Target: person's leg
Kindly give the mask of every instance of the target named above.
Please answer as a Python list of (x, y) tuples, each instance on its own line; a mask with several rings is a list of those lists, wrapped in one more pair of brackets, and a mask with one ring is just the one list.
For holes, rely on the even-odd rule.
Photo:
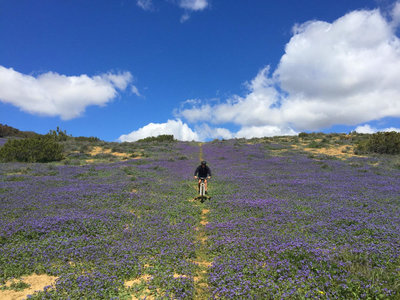
[(198, 191), (200, 191), (200, 186), (201, 180), (199, 178), (198, 183)]
[(205, 192), (207, 192), (207, 179), (204, 180), (205, 186)]

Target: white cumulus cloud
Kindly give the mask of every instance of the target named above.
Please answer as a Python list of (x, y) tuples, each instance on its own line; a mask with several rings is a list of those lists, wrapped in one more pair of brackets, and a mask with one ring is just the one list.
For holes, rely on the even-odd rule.
[(85, 111), (86, 107), (93, 105), (104, 106), (118, 95), (118, 90), (123, 91), (132, 81), (132, 75), (128, 72), (119, 73), (119, 74), (108, 73), (90, 77), (86, 75), (74, 76), (67, 76), (52, 72), (45, 73), (36, 77), (18, 72), (11, 68), (6, 68), (0, 65), (0, 102), (11, 104), (28, 113), (47, 116), (59, 116), (65, 120), (71, 119), (79, 116)]
[(374, 133), (378, 131), (377, 129), (370, 126), (371, 125), (365, 124), (367, 125), (363, 125), (357, 126), (357, 128), (355, 130), (357, 133), (370, 134)]
[(214, 128), (205, 123), (204, 123), (199, 126), (196, 126), (195, 132), (196, 132), (199, 137), (199, 141), (203, 141), (215, 139), (230, 139), (235, 137), (234, 133), (233, 133), (229, 130), (225, 128)]
[(286, 47), (286, 53), (282, 58), (279, 66), (274, 75), (282, 87), (289, 95), (282, 103), (281, 109), (284, 121), (294, 124), (301, 129), (316, 129), (338, 124), (351, 125), (388, 116), (400, 116), (400, 46), (400, 42), (389, 23), (377, 9), (370, 11), (356, 11), (348, 14), (331, 24), (324, 22), (311, 22), (295, 27), (295, 34)]
[(248, 137), (278, 131), (285, 134), (305, 130), (318, 130), (335, 125), (355, 125), (387, 117), (400, 117), (400, 40), (396, 34), (397, 27), (400, 16), (400, 1), (394, 7), (389, 21), (379, 10), (360, 10), (351, 12), (331, 23), (320, 21), (312, 21), (294, 26), (292, 37), (285, 47), (285, 51), (277, 68), (272, 73), (268, 66), (262, 69), (248, 85), (248, 93), (243, 96), (234, 96), (221, 103), (215, 104), (195, 104), (189, 108), (181, 109), (178, 115), (193, 123), (205, 120), (215, 124), (233, 123), (242, 126), (241, 135)]
[(366, 125), (361, 125), (356, 128), (355, 130), (357, 133), (372, 134), (378, 132), (390, 132), (394, 131), (396, 132), (400, 132), (400, 129), (398, 128), (391, 127), (387, 128), (379, 129), (375, 127), (370, 126), (369, 124), (364, 124)]
[(400, 23), (400, 2), (396, 2), (394, 5), (391, 16), (392, 18), (392, 25), (395, 27), (399, 25)]
[(256, 138), (263, 137), (280, 136), (293, 135), (297, 135), (297, 132), (290, 128), (283, 128), (276, 126), (271, 126), (268, 125), (264, 126), (258, 126), (242, 127), (235, 135), (235, 137), (242, 138)]
[(228, 129), (220, 127), (213, 127), (205, 123), (196, 126), (194, 131), (185, 123), (184, 123), (179, 119), (176, 120), (169, 120), (164, 123), (150, 123), (128, 134), (121, 135), (117, 140), (121, 142), (133, 142), (148, 137), (154, 137), (165, 134), (174, 135), (175, 139), (183, 141), (204, 141), (216, 139), (248, 138), (272, 136), (296, 135), (298, 133), (289, 128), (284, 129), (274, 126), (258, 126), (242, 127), (238, 132), (232, 132)]
[(128, 134), (122, 135), (117, 139), (121, 142), (132, 142), (148, 137), (162, 135), (166, 134), (170, 135), (174, 135), (174, 138), (179, 140), (186, 141), (191, 141), (195, 140), (198, 141), (199, 137), (189, 126), (178, 119), (179, 120), (169, 120), (165, 123), (151, 123), (132, 132)]

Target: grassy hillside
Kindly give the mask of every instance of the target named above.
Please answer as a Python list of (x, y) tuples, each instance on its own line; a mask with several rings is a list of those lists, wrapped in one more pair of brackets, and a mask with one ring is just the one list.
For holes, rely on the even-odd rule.
[[(0, 171), (0, 298), (19, 293), (23, 295), (32, 294), (32, 299), (215, 299), (301, 299), (305, 298), (330, 299), (398, 299), (400, 295), (400, 217), (400, 166), (399, 155), (354, 155), (353, 147), (367, 136), (338, 134), (311, 134), (298, 137), (279, 137), (247, 140), (243, 139), (197, 143), (151, 140), (132, 143), (108, 143), (93, 139), (69, 139), (63, 142), (66, 159), (56, 163), (1, 163)], [(196, 202), (196, 183), (193, 178), (194, 169), (202, 158), (207, 160), (214, 174), (209, 187), (210, 201)]]
[(0, 138), (13, 137), (25, 138), (30, 137), (37, 136), (38, 134), (34, 132), (30, 131), (21, 131), (18, 129), (12, 127), (5, 124), (1, 124), (0, 122)]

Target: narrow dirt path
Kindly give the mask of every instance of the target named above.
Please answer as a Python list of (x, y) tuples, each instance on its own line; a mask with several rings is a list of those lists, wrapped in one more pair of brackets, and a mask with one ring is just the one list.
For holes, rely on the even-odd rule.
[[(205, 227), (208, 223), (208, 215), (210, 210), (204, 206), (207, 206), (195, 200), (194, 205), (201, 208), (201, 218), (199, 223), (196, 229), (197, 233), (196, 238), (196, 259), (194, 262), (199, 266), (198, 271), (195, 277), (194, 276), (195, 292), (194, 299), (210, 299), (209, 288), (207, 281), (208, 275), (208, 270), (211, 265), (211, 261), (208, 255), (207, 236)], [(203, 157), (202, 145), (200, 142), (199, 147), (199, 160), (202, 161)], [(196, 189), (197, 191), (197, 184)]]

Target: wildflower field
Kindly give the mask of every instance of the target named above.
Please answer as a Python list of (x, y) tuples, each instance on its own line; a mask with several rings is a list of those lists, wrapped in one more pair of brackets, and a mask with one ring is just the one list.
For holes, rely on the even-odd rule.
[[(28, 290), (26, 276), (46, 274), (53, 279), (50, 284), (30, 293), (29, 299), (366, 299), (400, 299), (400, 169), (393, 156), (341, 157), (308, 152), (284, 143), (265, 141), (228, 140), (201, 144), (192, 142), (150, 143), (140, 151), (142, 155), (108, 162), (102, 160), (76, 163), (1, 163), (0, 168), (0, 300), (14, 292)], [(206, 159), (213, 173), (209, 186), (210, 199), (202, 203), (195, 199), (197, 191), (193, 173), (200, 159)]]

